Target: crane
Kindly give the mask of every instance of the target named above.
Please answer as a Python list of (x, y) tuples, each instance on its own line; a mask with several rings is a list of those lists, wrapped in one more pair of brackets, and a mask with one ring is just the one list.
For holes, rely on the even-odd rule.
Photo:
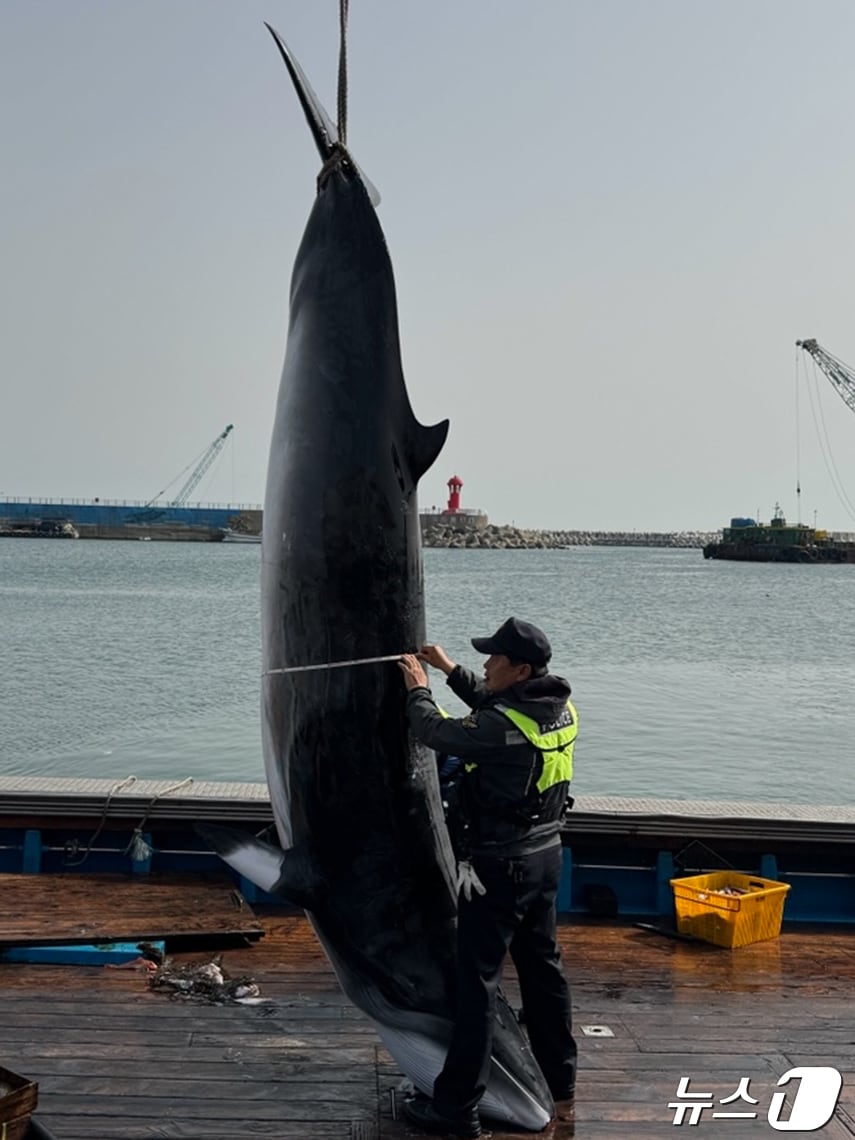
[[(801, 348), (811, 355), (818, 368), (827, 376), (838, 393), (850, 409), (855, 413), (855, 371), (820, 345), (814, 337), (796, 341), (796, 346)], [(828, 472), (839, 500), (851, 518), (855, 519), (855, 506), (847, 494), (833, 457), (823, 420), (821, 435), (819, 430), (820, 424), (816, 424), (820, 445)], [(796, 494), (801, 494), (798, 486)], [(813, 415), (816, 421), (816, 409)], [(826, 441), (823, 446), (823, 434)]]
[[(173, 499), (165, 505), (169, 507), (178, 507), (184, 505), (190, 495), (219, 454), (225, 444), (227, 438), (233, 429), (233, 425), (229, 424), (205, 450), (201, 457)], [(166, 489), (166, 487), (145, 505), (146, 509), (156, 504)]]
[(796, 341), (796, 346), (802, 348), (812, 356), (823, 373), (827, 376), (849, 408), (855, 412), (855, 371), (822, 347), (815, 338)]

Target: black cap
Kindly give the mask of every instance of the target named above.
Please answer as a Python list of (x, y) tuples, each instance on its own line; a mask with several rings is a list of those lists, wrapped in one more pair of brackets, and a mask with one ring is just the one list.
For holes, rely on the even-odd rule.
[(550, 643), (543, 632), (537, 627), (525, 621), (512, 617), (504, 622), (492, 637), (472, 639), (472, 645), (479, 653), (504, 655), (515, 661), (527, 663), (537, 667), (545, 667), (550, 661), (552, 654)]

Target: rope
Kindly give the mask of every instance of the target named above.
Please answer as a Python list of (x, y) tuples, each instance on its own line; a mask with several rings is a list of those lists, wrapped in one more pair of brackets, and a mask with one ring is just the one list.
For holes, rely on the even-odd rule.
[(699, 840), (691, 840), (673, 856), (675, 867), (683, 871), (688, 864), (689, 859), (693, 859), (700, 856), (706, 859), (711, 859), (716, 862), (722, 864), (729, 870), (734, 870), (733, 865), (711, 847)]
[(311, 665), (270, 669), (264, 672), (263, 676), (287, 674), (321, 670), (327, 670), (351, 666), (387, 662), (397, 662), (401, 660), (402, 654), (398, 653), (390, 655), (371, 657)]
[(323, 164), (317, 178), (317, 185), (319, 192), (325, 184), (331, 173), (339, 169), (344, 165), (352, 164), (346, 145), (347, 127), (347, 48), (346, 43), (349, 0), (339, 0), (340, 47), (339, 56), (337, 104), (338, 122), (337, 126), (338, 140), (333, 145), (332, 151)]
[(140, 831), (147, 821), (154, 804), (162, 797), (190, 785), (194, 782), (192, 777), (188, 777), (180, 781), (155, 794), (150, 801), (140, 822), (137, 829)]
[(794, 389), (795, 399), (796, 441), (796, 490), (798, 510), (798, 522), (802, 522), (800, 508), (801, 504), (800, 455), (800, 419), (799, 396), (799, 355), (796, 351), (795, 364)]
[(806, 369), (805, 374), (811, 411), (816, 434), (823, 460), (834, 490), (841, 505), (851, 519), (855, 520), (855, 507), (847, 493), (835, 461), (825, 419), (819, 381), (819, 367), (815, 359), (811, 356), (813, 387), (811, 387), (810, 378)]
[[(139, 823), (134, 829), (130, 841), (122, 854), (127, 854), (133, 850), (133, 857), (137, 862), (148, 857), (153, 851), (142, 838), (142, 829), (146, 823), (154, 805), (161, 797), (178, 790), (193, 783), (193, 777), (188, 777), (156, 794), (150, 800)], [(112, 786), (107, 796), (100, 821), (79, 858), (66, 858), (65, 867), (76, 867), (82, 865), (88, 857), (106, 822), (111, 801), (114, 795), (128, 787), (137, 781), (137, 776), (131, 775)], [(79, 852), (74, 848), (69, 853), (76, 856)]]
[(340, 0), (340, 41), (338, 83), (338, 135), (341, 146), (346, 149), (347, 141), (347, 50), (346, 43), (349, 0)]
[(139, 823), (134, 829), (130, 841), (122, 854), (132, 853), (133, 861), (141, 861), (149, 857), (152, 853), (152, 848), (142, 839), (142, 830), (146, 823), (153, 807), (158, 799), (193, 783), (193, 777), (188, 777), (154, 795), (148, 804), (142, 818)]
[[(113, 795), (134, 783), (138, 778), (131, 774), (123, 780), (113, 785), (108, 793), (101, 818), (82, 855), (76, 860), (66, 859), (65, 867), (73, 867), (81, 865), (87, 858), (94, 843), (100, 834), (105, 824)], [(77, 854), (76, 850), (72, 853)]]

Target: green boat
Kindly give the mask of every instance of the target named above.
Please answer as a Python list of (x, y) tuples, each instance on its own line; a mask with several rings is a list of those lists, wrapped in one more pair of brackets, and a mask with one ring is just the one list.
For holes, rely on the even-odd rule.
[(703, 549), (704, 558), (759, 562), (826, 563), (855, 563), (855, 543), (851, 536), (835, 534), (800, 523), (788, 524), (779, 505), (768, 525), (749, 518), (733, 518), (730, 525), (722, 531), (722, 540), (708, 543)]

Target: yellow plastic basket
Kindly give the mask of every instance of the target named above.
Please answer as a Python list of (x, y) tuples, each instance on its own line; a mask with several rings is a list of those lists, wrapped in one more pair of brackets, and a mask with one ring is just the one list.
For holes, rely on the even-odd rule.
[[(733, 948), (778, 937), (781, 929), (784, 905), (790, 885), (737, 872), (726, 871), (669, 880), (673, 890), (678, 931), (722, 947)], [(733, 895), (714, 893), (728, 887), (747, 892)]]

